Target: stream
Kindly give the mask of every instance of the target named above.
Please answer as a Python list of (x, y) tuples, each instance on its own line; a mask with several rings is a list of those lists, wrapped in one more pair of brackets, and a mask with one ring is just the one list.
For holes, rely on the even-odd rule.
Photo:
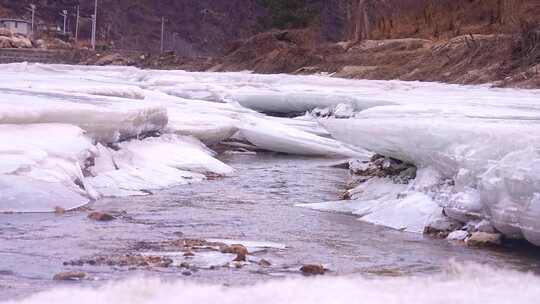
[[(140, 276), (158, 277), (165, 279), (231, 285), (244, 285), (262, 281), (302, 276), (298, 270), (305, 263), (323, 264), (329, 269), (328, 276), (355, 274), (370, 276), (388, 276), (429, 275), (440, 272), (452, 262), (471, 262), (521, 271), (540, 272), (540, 254), (524, 245), (509, 248), (487, 249), (474, 249), (421, 235), (398, 231), (361, 222), (355, 216), (317, 211), (296, 207), (295, 204), (314, 203), (336, 199), (345, 187), (349, 171), (330, 166), (337, 160), (288, 156), (271, 153), (260, 153), (256, 155), (230, 154), (221, 155), (220, 159), (237, 170), (235, 176), (159, 191), (147, 196), (99, 200), (91, 205), (91, 209), (119, 215), (116, 220), (109, 222), (96, 222), (87, 218), (89, 211), (84, 210), (62, 214), (0, 214), (0, 300), (16, 299), (58, 286), (98, 286), (105, 282)], [(133, 254), (141, 242), (156, 242), (181, 238), (198, 239), (218, 239), (282, 243), (286, 248), (263, 250), (255, 255), (270, 262), (273, 266), (265, 269), (257, 265), (248, 265), (244, 267), (202, 267), (189, 273), (178, 267), (156, 268), (139, 268), (102, 265), (63, 265), (67, 261), (95, 256)], [(69, 270), (84, 271), (93, 279), (77, 282), (62, 282), (51, 280), (56, 273)]]

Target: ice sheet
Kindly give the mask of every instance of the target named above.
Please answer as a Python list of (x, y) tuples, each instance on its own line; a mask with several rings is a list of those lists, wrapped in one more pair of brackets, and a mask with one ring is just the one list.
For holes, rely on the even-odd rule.
[[(206, 179), (205, 174), (219, 175), (224, 176), (233, 174), (234, 170), (229, 166), (214, 158), (212, 152), (196, 139), (169, 134), (154, 138), (147, 138), (143, 140), (135, 140), (119, 143), (119, 151), (112, 151), (105, 148), (103, 155), (107, 160), (98, 162), (99, 168), (90, 168), (97, 176), (88, 178), (90, 184), (103, 196), (147, 195), (152, 190), (162, 189), (177, 185), (188, 184)], [(111, 163), (115, 165), (102, 165)]]
[(15, 125), (0, 124), (0, 212), (50, 212), (59, 207), (67, 210), (80, 207), (96, 196), (95, 192), (85, 181), (81, 169), (84, 163), (98, 154), (97, 150), (90, 140), (86, 137), (81, 129), (72, 125), (53, 124)]
[(387, 178), (373, 178), (351, 190), (351, 200), (308, 204), (303, 204), (298, 206), (319, 210), (340, 212), (353, 214), (359, 216), (360, 220), (371, 223), (409, 232), (422, 233), (426, 225), (434, 217), (443, 211), (432, 198), (421, 192), (415, 191), (415, 185), (397, 184)]
[[(438, 181), (449, 179), (454, 181), (456, 187), (441, 189), (437, 182), (432, 185), (406, 190), (427, 195), (454, 216), (463, 220), (470, 216), (479, 216), (491, 221), (509, 236), (525, 237), (538, 243), (536, 222), (539, 187), (537, 166), (540, 137), (540, 91), (489, 88), (485, 86), (464, 86), (414, 82), (349, 80), (318, 76), (260, 75), (245, 73), (192, 73), (181, 71), (163, 71), (141, 70), (130, 67), (93, 67), (28, 64), (1, 65), (0, 74), (0, 124), (19, 124), (62, 123), (83, 128), (89, 141), (112, 145), (150, 135), (174, 134), (195, 137), (206, 144), (215, 144), (231, 137), (247, 140), (259, 148), (278, 152), (308, 155), (355, 156), (364, 155), (362, 148), (413, 163), (421, 169), (431, 168)], [(107, 188), (140, 194), (151, 188), (201, 179), (200, 165), (183, 167), (177, 158), (166, 154), (150, 141), (151, 151), (161, 151), (163, 162), (137, 155), (152, 165), (144, 167), (124, 160), (124, 169), (109, 156), (100, 154), (92, 175), (101, 193), (113, 194)], [(74, 150), (69, 150), (61, 157), (53, 157), (24, 148), (24, 153), (2, 155), (1, 171), (13, 171), (17, 163), (40, 162), (44, 165), (31, 171), (27, 178), (52, 180), (58, 176), (50, 167), (63, 168), (73, 176), (75, 171), (86, 169)], [(255, 112), (276, 112), (286, 116), (316, 108), (337, 107), (344, 108), (342, 118), (350, 117), (350, 108), (357, 110), (351, 119), (324, 119), (319, 121), (341, 142), (334, 140), (309, 115), (294, 119), (269, 117)], [(147, 183), (156, 175), (168, 175), (162, 182)], [(124, 144), (124, 151), (109, 152), (117, 157), (131, 148)], [(145, 140), (142, 145), (134, 145), (133, 149), (144, 151)], [(216, 165), (209, 156), (200, 161)], [(420, 201), (425, 200), (419, 195), (411, 195)], [(72, 163), (67, 166), (66, 154)], [(416, 206), (412, 199), (407, 206)], [(359, 148), (353, 148), (343, 143), (352, 144)], [(80, 166), (73, 165), (75, 158)]]
[[(353, 119), (321, 119), (321, 123), (338, 139), (374, 152), (415, 164), (419, 168), (432, 168), (440, 175), (439, 180), (450, 179), (456, 184), (450, 189), (439, 189), (430, 194), (446, 210), (448, 215), (463, 222), (476, 218), (488, 219), (500, 231), (509, 237), (525, 238), (539, 246), (537, 219), (540, 215), (535, 194), (540, 193), (540, 177), (537, 172), (540, 144), (540, 112), (538, 91), (503, 90), (474, 87), (459, 87), (460, 95), (448, 95), (452, 90), (442, 90), (437, 96), (423, 85), (418, 87), (419, 92), (412, 94), (412, 98), (401, 101), (401, 105), (380, 106), (356, 113)], [(433, 100), (429, 101), (421, 94), (433, 94)], [(482, 91), (486, 96), (477, 96)]]

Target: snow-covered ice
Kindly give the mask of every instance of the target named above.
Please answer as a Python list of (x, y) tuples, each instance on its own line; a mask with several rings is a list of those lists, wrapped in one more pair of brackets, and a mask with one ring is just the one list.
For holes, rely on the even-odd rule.
[(269, 117), (242, 106), (233, 98), (237, 92), (267, 87), (266, 77), (242, 73), (220, 74), (173, 71), (145, 71), (129, 67), (95, 67), (31, 64), (0, 65), (0, 192), (0, 212), (47, 212), (59, 207), (67, 210), (79, 207), (101, 196), (146, 195), (153, 190), (200, 181), (211, 175), (227, 176), (234, 173), (234, 169), (219, 161), (207, 146), (227, 140), (244, 140), (260, 149), (291, 154), (343, 157), (361, 155), (361, 151), (329, 138), (327, 133), (311, 116), (295, 119)]
[(0, 212), (39, 212), (55, 210), (55, 206), (70, 209), (80, 207), (88, 202), (97, 195), (85, 181), (81, 168), (87, 159), (97, 155), (98, 151), (91, 141), (86, 137), (81, 129), (75, 126), (62, 124), (38, 124), (22, 125), (0, 124)]
[[(228, 175), (233, 170), (215, 158), (206, 146), (230, 140), (235, 143), (276, 152), (305, 155), (351, 157), (364, 159), (374, 152), (412, 163), (418, 167), (418, 178), (409, 185), (391, 185), (388, 181), (378, 180), (357, 189), (351, 202), (314, 204), (314, 208), (346, 211), (362, 215), (362, 219), (400, 229), (419, 232), (432, 215), (437, 216), (443, 207), (446, 214), (460, 221), (488, 221), (498, 230), (510, 237), (522, 237), (540, 245), (540, 167), (540, 91), (490, 88), (486, 86), (464, 86), (414, 82), (349, 80), (320, 76), (259, 75), (247, 73), (200, 73), (142, 70), (130, 67), (93, 67), (29, 64), (0, 65), (0, 134), (3, 138), (0, 152), (1, 184), (4, 190), (1, 211), (51, 211), (53, 201), (61, 207), (73, 208), (102, 195), (147, 194), (150, 190), (202, 180), (207, 174)], [(262, 113), (295, 114), (325, 108), (332, 109), (333, 117), (326, 119), (305, 115), (294, 119), (270, 117)], [(55, 183), (54, 191), (29, 194), (45, 187), (44, 183)], [(44, 198), (26, 203), (29, 197)]]
[[(358, 112), (350, 119), (325, 119), (319, 120), (335, 138), (373, 152), (414, 164), (422, 171), (429, 170), (440, 181), (422, 191), (444, 208), (447, 215), (463, 222), (485, 219), (508, 237), (524, 238), (540, 246), (538, 194), (540, 190), (539, 162), (540, 158), (540, 92), (468, 86), (457, 86), (437, 84), (410, 83), (401, 85), (393, 81), (396, 86), (388, 92), (375, 93), (373, 98), (385, 98), (396, 103), (395, 105), (383, 105)], [(444, 181), (451, 181), (451, 187)]]

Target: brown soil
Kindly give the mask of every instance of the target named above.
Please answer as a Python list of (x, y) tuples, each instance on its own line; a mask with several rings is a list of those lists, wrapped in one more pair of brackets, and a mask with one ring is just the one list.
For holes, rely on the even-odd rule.
[(497, 86), (514, 86), (526, 88), (540, 88), (540, 57), (534, 55), (529, 61), (524, 61), (525, 56), (516, 56), (516, 51), (519, 47), (521, 36), (508, 34), (486, 35), (462, 35), (447, 39), (438, 40), (413, 38), (374, 40), (363, 40), (358, 42), (324, 43), (308, 38), (316, 36), (311, 34), (311, 30), (294, 30), (260, 34), (247, 40), (241, 45), (222, 58), (220, 63), (214, 70), (225, 71), (251, 70), (258, 73), (293, 73), (297, 74), (332, 73), (337, 77), (363, 79), (436, 81), (463, 84), (475, 84), (492, 83)]

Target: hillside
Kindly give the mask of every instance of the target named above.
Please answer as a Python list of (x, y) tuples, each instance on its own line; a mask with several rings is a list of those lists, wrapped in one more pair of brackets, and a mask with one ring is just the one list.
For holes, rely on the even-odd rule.
[[(100, 0), (98, 37), (100, 44), (119, 50), (133, 50), (156, 53), (159, 49), (161, 18), (165, 17), (165, 50), (175, 50), (176, 56), (139, 61), (135, 58), (119, 62), (138, 65), (142, 67), (224, 71), (251, 70), (261, 73), (334, 73), (338, 76), (352, 78), (417, 80), (475, 84), (490, 82), (505, 86), (539, 87), (540, 51), (540, 2), (536, 0), (266, 0)], [(0, 16), (20, 16), (28, 18), (29, 13), (23, 8), (31, 2), (38, 4), (38, 22), (49, 24), (60, 24), (62, 18), (57, 14), (62, 8), (74, 12), (73, 6), (80, 4), (82, 15), (89, 16), (93, 9), (93, 0), (17, 0), (0, 0)], [(90, 32), (89, 21), (82, 21), (81, 38), (87, 38)], [(98, 56), (81, 62), (93, 64), (104, 61)], [(72, 30), (74, 17), (69, 23)]]
[[(439, 1), (419, 0), (342, 0), (335, 7), (334, 20), (342, 20), (343, 43), (328, 43), (320, 39), (316, 29), (283, 31), (259, 34), (246, 40), (224, 58), (218, 70), (242, 70), (249, 69), (259, 73), (332, 73), (339, 77), (369, 79), (391, 79), (437, 81), (466, 84), (494, 83), (500, 86), (540, 87), (540, 2), (535, 0), (443, 0)], [(324, 9), (322, 14), (329, 14), (330, 10)], [(320, 27), (325, 31), (325, 23)]]
[[(101, 43), (109, 44), (112, 42), (117, 48), (147, 51), (158, 51), (160, 46), (161, 26), (161, 18), (166, 17), (165, 34), (166, 49), (174, 49), (186, 55), (206, 55), (219, 54), (230, 40), (247, 37), (256, 33), (256, 20), (263, 11), (254, 1), (238, 0), (217, 1), (211, 0), (185, 0), (181, 1), (161, 0), (100, 0), (98, 14), (98, 38)], [(59, 12), (66, 8), (72, 15), (69, 21), (69, 30), (73, 32), (75, 20), (74, 16), (76, 4), (80, 4), (82, 16), (90, 16), (93, 12), (93, 0), (58, 0), (54, 1), (46, 0), (0, 0), (0, 16), (12, 16), (29, 18), (29, 13), (24, 9), (31, 3), (35, 3), (38, 7), (37, 16), (38, 22), (53, 25), (59, 25), (63, 22)], [(82, 20), (80, 34), (82, 38), (88, 38), (91, 31), (90, 21)]]

